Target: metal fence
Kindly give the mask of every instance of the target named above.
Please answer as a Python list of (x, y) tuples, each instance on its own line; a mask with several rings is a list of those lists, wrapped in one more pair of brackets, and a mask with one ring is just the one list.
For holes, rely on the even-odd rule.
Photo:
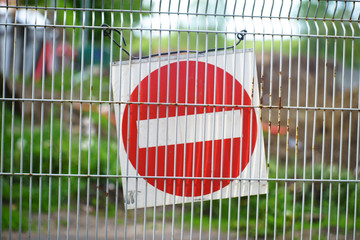
[[(191, 0), (71, 1), (61, 0), (15, 1), (0, 1), (1, 140), (0, 191), (1, 239), (128, 239), (211, 239), (278, 239), (360, 239), (359, 179), (360, 97), (360, 3), (355, 0), (301, 1), (231, 0)], [(174, 92), (176, 101), (170, 102), (171, 94), (168, 88), (164, 96), (156, 90), (154, 100), (150, 100), (153, 89), (170, 85), (171, 64), (177, 67), (177, 82), (184, 71), (186, 98), (190, 90), (190, 62), (195, 62), (194, 88), (199, 89), (200, 62), (205, 62), (205, 83), (210, 77), (210, 72), (225, 83), (228, 69), (232, 69), (230, 101), (226, 101), (225, 87), (221, 102), (199, 102), (200, 96), (195, 95), (194, 100), (180, 100), (178, 92)], [(266, 152), (249, 157), (249, 163), (260, 160), (259, 175), (233, 173), (233, 168), (251, 150), (252, 140), (235, 145), (234, 129), (230, 133), (231, 147), (225, 148), (225, 121), (229, 115), (234, 120), (237, 109), (242, 120), (240, 138), (258, 134)], [(169, 164), (170, 127), (178, 131), (180, 119), (186, 121), (184, 144), (190, 149), (180, 157), (193, 166), (189, 174), (159, 173)], [(223, 118), (219, 149), (221, 158), (218, 166), (212, 165), (209, 175), (204, 173), (208, 167), (203, 161), (199, 168), (194, 168), (196, 154), (215, 162), (215, 153), (206, 156), (205, 135), (206, 125), (196, 125), (197, 120), (211, 123), (208, 127), (216, 136), (215, 111)], [(156, 199), (163, 192), (175, 191), (181, 189), (180, 197)], [(149, 115), (142, 120), (148, 131), (132, 130), (131, 126), (140, 127), (141, 108)], [(198, 139), (196, 134), (203, 134), (200, 151), (187, 143)], [(132, 81), (146, 90), (145, 98), (131, 86)], [(128, 100), (121, 98), (122, 85), (127, 86)], [(244, 119), (247, 111), (255, 120), (247, 125)], [(162, 131), (166, 132), (163, 151), (159, 142)], [(236, 74), (240, 74), (241, 91), (236, 88)], [(159, 119), (160, 108), (165, 109), (164, 121)], [(124, 121), (131, 121), (135, 115), (134, 125), (124, 125)], [(225, 163), (225, 153), (230, 153), (230, 163)], [(234, 193), (231, 186), (239, 186), (240, 192)], [(131, 159), (135, 171), (127, 170)], [(171, 107), (177, 112), (173, 117), (169, 115)], [(180, 61), (187, 64), (181, 73)], [(178, 109), (182, 109), (187, 113), (180, 117)], [(257, 133), (253, 132), (252, 122), (257, 125)], [(215, 148), (215, 140), (211, 138), (208, 142)], [(208, 120), (207, 108), (214, 117)], [(196, 186), (200, 186), (200, 193), (195, 196)], [(132, 145), (135, 158), (130, 159)], [(154, 166), (149, 167), (151, 153)], [(206, 183), (210, 192), (203, 193)], [(220, 175), (216, 175), (217, 167), (221, 168)], [(224, 77), (218, 77), (216, 71), (221, 72)], [(201, 113), (206, 115), (202, 118), (195, 118)], [(216, 70), (209, 70), (211, 62)], [(194, 120), (189, 114), (195, 110)], [(135, 133), (135, 142), (129, 138)], [(243, 75), (250, 74), (247, 82)], [(236, 103), (236, 96), (243, 99)], [(190, 129), (191, 120), (196, 124)]]

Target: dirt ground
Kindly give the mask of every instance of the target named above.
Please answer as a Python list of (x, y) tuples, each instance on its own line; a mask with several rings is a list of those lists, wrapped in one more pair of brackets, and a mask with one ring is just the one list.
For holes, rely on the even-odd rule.
[[(81, 216), (79, 220), (79, 239), (114, 239), (115, 235), (115, 217), (108, 218), (107, 228), (105, 224), (105, 217), (101, 214), (98, 221), (98, 237), (96, 237), (96, 218), (95, 214), (90, 214), (88, 220), (88, 236), (86, 233), (86, 212), (81, 209), (80, 214)], [(145, 235), (146, 239), (162, 239), (163, 233), (165, 238), (163, 239), (198, 239), (200, 233), (198, 229), (195, 229), (192, 234), (192, 238), (190, 236), (190, 230), (188, 226), (184, 227), (183, 238), (181, 234), (181, 227), (176, 224), (175, 225), (173, 238), (172, 237), (172, 226), (170, 221), (166, 221), (164, 232), (162, 228), (162, 221), (158, 219), (155, 232), (154, 234), (153, 230), (152, 219), (149, 219), (147, 226)], [(120, 211), (118, 216), (117, 233), (117, 239), (144, 239), (143, 219), (138, 219), (136, 226), (136, 235), (135, 230), (134, 220), (131, 216), (128, 220), (126, 238), (125, 237), (124, 226), (124, 212)], [(47, 214), (42, 214), (42, 223), (40, 239), (57, 239), (57, 213), (51, 214), (50, 227), (50, 234), (48, 237), (48, 229)], [(60, 231), (59, 239), (67, 239), (67, 230), (66, 221), (67, 215), (66, 211), (60, 211)], [(76, 222), (76, 212), (70, 212), (70, 220), (69, 239), (77, 239)], [(31, 237), (29, 238), (29, 233), (27, 232), (21, 234), (21, 239), (35, 239), (39, 239), (37, 228), (31, 231)], [(211, 239), (223, 239), (227, 238), (227, 233), (222, 231), (219, 238), (217, 230), (212, 230), (211, 235)], [(209, 239), (209, 232), (207, 229), (202, 231), (202, 239)], [(9, 231), (3, 231), (1, 238), (5, 240), (9, 239)], [(303, 239), (309, 239), (310, 230), (304, 230), (303, 235)], [(19, 232), (12, 232), (11, 239), (19, 239)], [(336, 230), (330, 232), (330, 239), (336, 239)], [(230, 232), (229, 239), (236, 239), (236, 232)], [(37, 226), (38, 217), (37, 215), (33, 217), (33, 224)], [(327, 236), (327, 230), (325, 227), (322, 231), (323, 236)], [(294, 235), (300, 238), (301, 231), (296, 231)], [(342, 240), (345, 239), (345, 235), (339, 235), (338, 239)], [(348, 232), (348, 237), (352, 237), (352, 231)], [(285, 237), (286, 238), (291, 238), (291, 232)], [(279, 235), (276, 239), (283, 239), (283, 236)], [(359, 232), (354, 238), (360, 238)], [(238, 239), (246, 239), (246, 236), (242, 236)], [(317, 235), (317, 229), (312, 233)], [(143, 214), (142, 210), (139, 215)], [(267, 236), (272, 238), (274, 236)]]
[[(139, 218), (136, 225), (136, 234), (135, 231), (134, 219), (130, 212), (126, 230), (126, 238), (125, 236), (124, 212), (119, 210), (117, 228), (117, 239), (140, 239), (144, 239), (143, 217), (143, 211), (138, 211)], [(115, 217), (108, 218), (107, 228), (105, 224), (105, 217), (103, 212), (100, 212), (98, 223), (98, 238), (96, 238), (96, 217), (94, 213), (89, 214), (88, 223), (88, 239), (114, 239), (115, 229)], [(172, 239), (172, 229), (171, 220), (166, 220), (164, 233), (163, 230), (162, 219), (156, 220), (156, 225), (155, 234), (153, 231), (153, 223), (152, 219), (148, 219), (148, 221), (145, 235), (146, 239), (153, 239), (153, 235), (157, 239), (162, 239), (163, 232), (166, 239)], [(85, 206), (82, 206), (85, 208), (80, 211), (79, 228), (79, 239), (87, 239), (86, 228), (86, 217)], [(60, 235), (59, 239), (66, 239), (67, 235), (67, 227), (66, 222), (67, 215), (66, 211), (60, 211)], [(76, 212), (70, 212), (70, 220), (69, 239), (76, 239), (77, 235), (76, 226), (76, 221), (77, 217)], [(51, 215), (50, 226), (50, 239), (57, 239), (57, 211)], [(42, 223), (40, 239), (48, 239), (48, 218), (46, 214), (42, 214)], [(181, 239), (181, 227), (175, 224), (173, 239)], [(191, 232), (188, 226), (184, 227), (183, 239), (191, 239), (190, 236)], [(38, 239), (38, 229), (31, 230), (31, 239)], [(202, 239), (209, 239), (209, 230), (202, 230)], [(200, 233), (198, 229), (195, 229), (192, 234), (194, 239), (198, 239)], [(218, 233), (216, 230), (212, 230), (211, 235), (211, 239), (218, 239)], [(12, 232), (11, 239), (19, 239), (19, 232)], [(29, 232), (20, 234), (22, 239), (29, 239)], [(2, 237), (4, 240), (9, 239), (9, 232), (3, 232)], [(36, 214), (33, 219), (33, 225), (37, 227), (38, 217)], [(230, 232), (230, 239), (236, 239), (236, 232)], [(222, 232), (219, 239), (226, 238), (227, 234)]]

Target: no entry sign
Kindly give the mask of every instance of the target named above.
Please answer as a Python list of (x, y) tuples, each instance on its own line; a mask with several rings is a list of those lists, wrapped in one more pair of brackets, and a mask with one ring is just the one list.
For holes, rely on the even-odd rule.
[(243, 52), (237, 52), (234, 59), (234, 53), (214, 56), (187, 59), (173, 59), (169, 61), (167, 57), (156, 62), (127, 63), (122, 65), (114, 64), (112, 68), (114, 100), (131, 103), (115, 107), (119, 142), (121, 169), (122, 175), (130, 178), (124, 178), (123, 185), (124, 194), (128, 208), (150, 206), (203, 199), (236, 196), (266, 191), (266, 183), (256, 181), (250, 186), (251, 181), (239, 182), (238, 177), (255, 178), (266, 177), (264, 152), (261, 125), (258, 118), (258, 110), (247, 106), (258, 105), (258, 93), (256, 71), (253, 67), (252, 52), (245, 52), (245, 65)]

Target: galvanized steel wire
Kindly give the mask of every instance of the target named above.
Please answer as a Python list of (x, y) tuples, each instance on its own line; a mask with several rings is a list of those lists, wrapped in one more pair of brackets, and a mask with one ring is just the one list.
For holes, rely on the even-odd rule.
[[(0, 2), (0, 63), (2, 91), (0, 95), (1, 108), (0, 203), (0, 237), (6, 239), (20, 238), (77, 239), (81, 238), (122, 239), (132, 238), (173, 239), (214, 238), (241, 239), (276, 238), (291, 239), (331, 238), (360, 239), (359, 203), (360, 71), (359, 45), (360, 41), (360, 2), (353, 0), (306, 1), (262, 0), (243, 1), (159, 0), (120, 2), (60, 1), (26, 1), (20, 2)], [(162, 60), (170, 62), (170, 56), (153, 57), (178, 52), (178, 59), (189, 59), (191, 50), (195, 48), (195, 60), (202, 56), (208, 57), (209, 50), (200, 53), (199, 49), (214, 49), (217, 57), (221, 48), (254, 49), (254, 61), (259, 77), (260, 105), (177, 103), (178, 106), (259, 109), (263, 125), (268, 178), (242, 177), (241, 181), (252, 183), (265, 181), (270, 185), (265, 196), (259, 194), (231, 200), (224, 199), (186, 203), (168, 206), (127, 209), (127, 199), (123, 200), (122, 192), (127, 193), (127, 186), (122, 186), (122, 178), (139, 179), (145, 176), (128, 174), (127, 169), (120, 169), (119, 148), (115, 135), (120, 133), (112, 121), (114, 104), (124, 109), (128, 105), (171, 106), (171, 103), (143, 101), (113, 101), (111, 63), (118, 61), (119, 67), (142, 62), (130, 59), (108, 39), (104, 38), (105, 22), (125, 38), (130, 56), (151, 56), (149, 62), (160, 65)], [(167, 177), (154, 175), (144, 177), (148, 179), (215, 180), (210, 177)], [(47, 22), (30, 21), (30, 14), (41, 13)], [(236, 35), (243, 29), (247, 30), (246, 36), (238, 47)], [(31, 74), (26, 76), (26, 64), (31, 64)], [(221, 177), (217, 180), (239, 180), (232, 177)], [(90, 56), (86, 56), (86, 46), (90, 46)], [(52, 43), (52, 48), (46, 50), (45, 43)], [(20, 10), (26, 11), (26, 16), (18, 16)], [(108, 32), (112, 39), (117, 39), (113, 32)]]

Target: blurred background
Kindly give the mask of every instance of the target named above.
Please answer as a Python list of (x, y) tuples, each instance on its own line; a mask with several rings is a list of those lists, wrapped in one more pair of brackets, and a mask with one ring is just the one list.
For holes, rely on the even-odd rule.
[[(0, 0), (0, 11), (1, 167), (1, 225), (3, 238), (44, 234), (50, 236), (87, 236), (91, 232), (102, 238), (122, 232), (125, 218), (127, 227), (142, 229), (145, 218), (156, 223), (148, 229), (162, 229), (162, 220), (170, 221), (174, 215), (178, 228), (193, 229), (197, 233), (202, 229), (217, 234), (217, 230), (241, 236), (262, 237), (271, 236), (288, 238), (294, 235), (339, 237), (346, 238), (347, 234), (360, 237), (360, 215), (357, 197), (358, 192), (359, 134), (360, 29), (359, 25), (360, 3), (355, 1), (266, 1), (207, 0), (172, 1), (166, 0), (98, 1), (92, 0), (8, 1)], [(120, 32), (111, 31), (111, 37), (134, 57), (139, 57), (179, 50), (202, 50), (234, 46), (238, 49), (255, 48), (264, 137), (270, 178), (299, 179), (345, 179), (345, 182), (317, 181), (290, 182), (284, 181), (269, 181), (269, 195), (208, 202), (176, 206), (176, 210), (158, 208), (135, 212), (124, 210), (120, 173), (114, 111), (111, 103), (111, 62), (129, 60), (129, 56), (103, 33), (110, 28), (101, 25), (106, 24)], [(246, 38), (237, 46), (236, 32), (247, 30)], [(230, 213), (231, 206), (242, 209), (239, 215)]]

